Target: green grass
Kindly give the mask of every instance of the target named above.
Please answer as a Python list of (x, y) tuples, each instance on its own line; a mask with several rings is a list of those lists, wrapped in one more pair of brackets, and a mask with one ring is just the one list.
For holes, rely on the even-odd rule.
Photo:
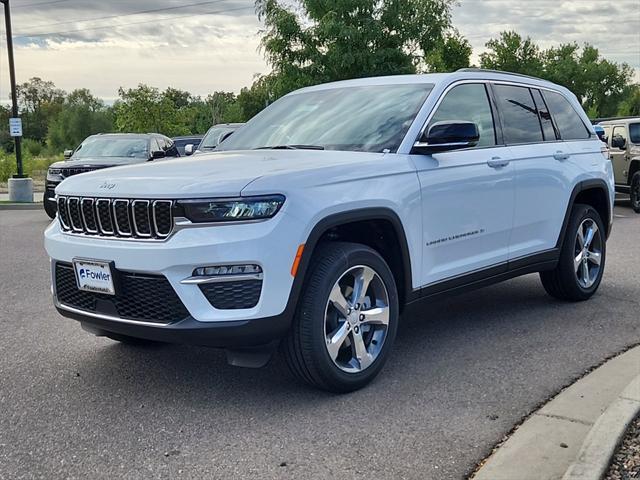
[[(23, 159), (23, 169), (25, 174), (35, 180), (42, 181), (46, 178), (46, 173), (49, 165), (57, 161), (63, 160), (63, 155), (51, 156), (39, 156), (33, 157), (27, 154)], [(5, 182), (13, 175), (17, 172), (17, 167), (14, 155), (9, 155), (4, 153), (0, 153), (0, 182)]]

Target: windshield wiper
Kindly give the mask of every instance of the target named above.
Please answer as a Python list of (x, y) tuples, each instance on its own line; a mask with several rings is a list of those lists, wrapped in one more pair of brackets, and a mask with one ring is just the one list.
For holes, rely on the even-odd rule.
[(324, 147), (319, 145), (292, 144), (288, 144), (284, 145), (280, 145), (260, 147), (256, 148), (257, 150), (262, 149), (289, 149), (293, 150), (297, 149), (318, 150), (324, 150)]

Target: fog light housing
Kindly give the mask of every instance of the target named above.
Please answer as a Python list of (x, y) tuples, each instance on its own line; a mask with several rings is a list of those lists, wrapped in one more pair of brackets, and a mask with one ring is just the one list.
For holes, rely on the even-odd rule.
[(211, 266), (196, 268), (193, 273), (193, 276), (208, 276), (206, 277), (214, 276), (237, 275), (254, 275), (262, 273), (262, 269), (259, 265), (251, 264), (245, 264), (243, 265), (233, 265)]

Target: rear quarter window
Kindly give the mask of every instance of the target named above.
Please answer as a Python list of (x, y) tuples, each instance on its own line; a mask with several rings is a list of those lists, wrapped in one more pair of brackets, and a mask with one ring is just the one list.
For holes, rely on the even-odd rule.
[(579, 140), (591, 138), (591, 132), (587, 128), (574, 108), (568, 100), (562, 95), (558, 93), (549, 91), (544, 91), (544, 97), (555, 124), (560, 134), (561, 140)]

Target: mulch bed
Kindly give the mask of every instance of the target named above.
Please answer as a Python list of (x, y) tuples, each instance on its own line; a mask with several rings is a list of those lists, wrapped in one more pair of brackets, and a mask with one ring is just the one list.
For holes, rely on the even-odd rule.
[(631, 424), (625, 435), (624, 439), (614, 455), (610, 468), (603, 480), (640, 480), (640, 415)]

